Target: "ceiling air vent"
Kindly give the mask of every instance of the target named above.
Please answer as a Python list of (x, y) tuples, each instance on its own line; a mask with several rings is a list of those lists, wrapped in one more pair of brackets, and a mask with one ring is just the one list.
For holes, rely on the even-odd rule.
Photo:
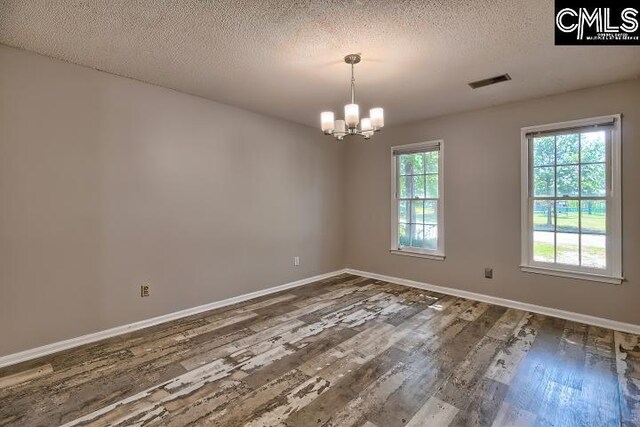
[(507, 74), (501, 75), (485, 79), (469, 83), (468, 84), (473, 90), (478, 88), (495, 84), (502, 82), (511, 80), (511, 77)]

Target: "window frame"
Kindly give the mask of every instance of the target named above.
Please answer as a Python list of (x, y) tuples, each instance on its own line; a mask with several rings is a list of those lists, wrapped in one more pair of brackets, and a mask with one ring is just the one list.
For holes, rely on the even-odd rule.
[[(423, 258), (435, 260), (445, 260), (444, 229), (444, 187), (443, 183), (444, 169), (444, 141), (440, 139), (438, 140), (432, 140), (416, 143), (393, 146), (390, 148), (391, 162), (391, 246), (390, 253), (398, 255), (403, 255)], [(399, 180), (398, 167), (399, 156), (394, 155), (394, 150), (405, 149), (410, 149), (412, 150), (424, 148), (426, 152), (427, 150), (435, 145), (439, 145), (438, 166), (438, 199), (437, 224), (438, 244), (436, 249), (428, 249), (399, 246), (398, 241), (398, 208), (399, 204), (398, 191), (398, 184)]]
[[(523, 272), (535, 273), (615, 284), (619, 284), (623, 281), (622, 270), (622, 240), (621, 225), (622, 221), (621, 200), (622, 196), (621, 189), (621, 114), (616, 114), (535, 126), (523, 127), (521, 131), (521, 262), (520, 267)], [(532, 158), (528, 134), (535, 132), (561, 132), (600, 124), (611, 121), (609, 145), (607, 150), (606, 169), (609, 181), (607, 192), (603, 198), (606, 202), (606, 269), (600, 269), (587, 267), (537, 261), (533, 260), (533, 193), (531, 189)]]

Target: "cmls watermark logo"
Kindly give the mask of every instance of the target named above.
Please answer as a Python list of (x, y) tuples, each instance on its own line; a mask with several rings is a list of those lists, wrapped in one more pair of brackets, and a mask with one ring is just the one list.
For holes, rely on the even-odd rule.
[(555, 45), (640, 45), (640, 16), (639, 12), (640, 6), (638, 0), (629, 0), (625, 1), (617, 0), (586, 1), (582, 2), (574, 0), (555, 0)]

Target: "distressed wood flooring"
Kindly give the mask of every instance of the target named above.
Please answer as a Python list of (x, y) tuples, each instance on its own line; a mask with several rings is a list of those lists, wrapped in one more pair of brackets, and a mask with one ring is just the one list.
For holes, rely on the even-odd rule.
[(350, 275), (341, 275), (327, 280), (142, 330), (0, 370), (0, 425), (41, 426), (57, 425), (176, 426), (201, 425), (224, 426), (459, 426), (463, 425), (498, 426), (640, 426), (640, 347), (639, 336)]

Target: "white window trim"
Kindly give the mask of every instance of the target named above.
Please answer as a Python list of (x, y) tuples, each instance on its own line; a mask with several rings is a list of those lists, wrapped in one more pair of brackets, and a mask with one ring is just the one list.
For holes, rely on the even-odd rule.
[[(616, 284), (620, 284), (623, 280), (622, 272), (621, 193), (621, 115), (617, 114), (543, 125), (521, 128), (521, 270), (525, 272), (542, 274)], [(552, 131), (591, 125), (611, 120), (615, 122), (611, 131), (610, 157), (610, 188), (607, 197), (607, 270), (591, 269), (578, 266), (560, 265), (533, 261), (532, 247), (533, 237), (532, 217), (530, 213), (529, 174), (529, 145), (527, 134), (533, 132)]]
[[(444, 140), (432, 140), (418, 143), (395, 146), (390, 148), (391, 162), (391, 245), (390, 253), (397, 255), (401, 255), (424, 258), (434, 260), (445, 260), (444, 231), (444, 192), (443, 177), (444, 171), (443, 167), (444, 163)], [(405, 247), (400, 248), (398, 244), (398, 219), (397, 178), (397, 161), (393, 153), (395, 149), (420, 148), (424, 147), (426, 149), (436, 144), (439, 144), (438, 169), (438, 248), (434, 250)]]

